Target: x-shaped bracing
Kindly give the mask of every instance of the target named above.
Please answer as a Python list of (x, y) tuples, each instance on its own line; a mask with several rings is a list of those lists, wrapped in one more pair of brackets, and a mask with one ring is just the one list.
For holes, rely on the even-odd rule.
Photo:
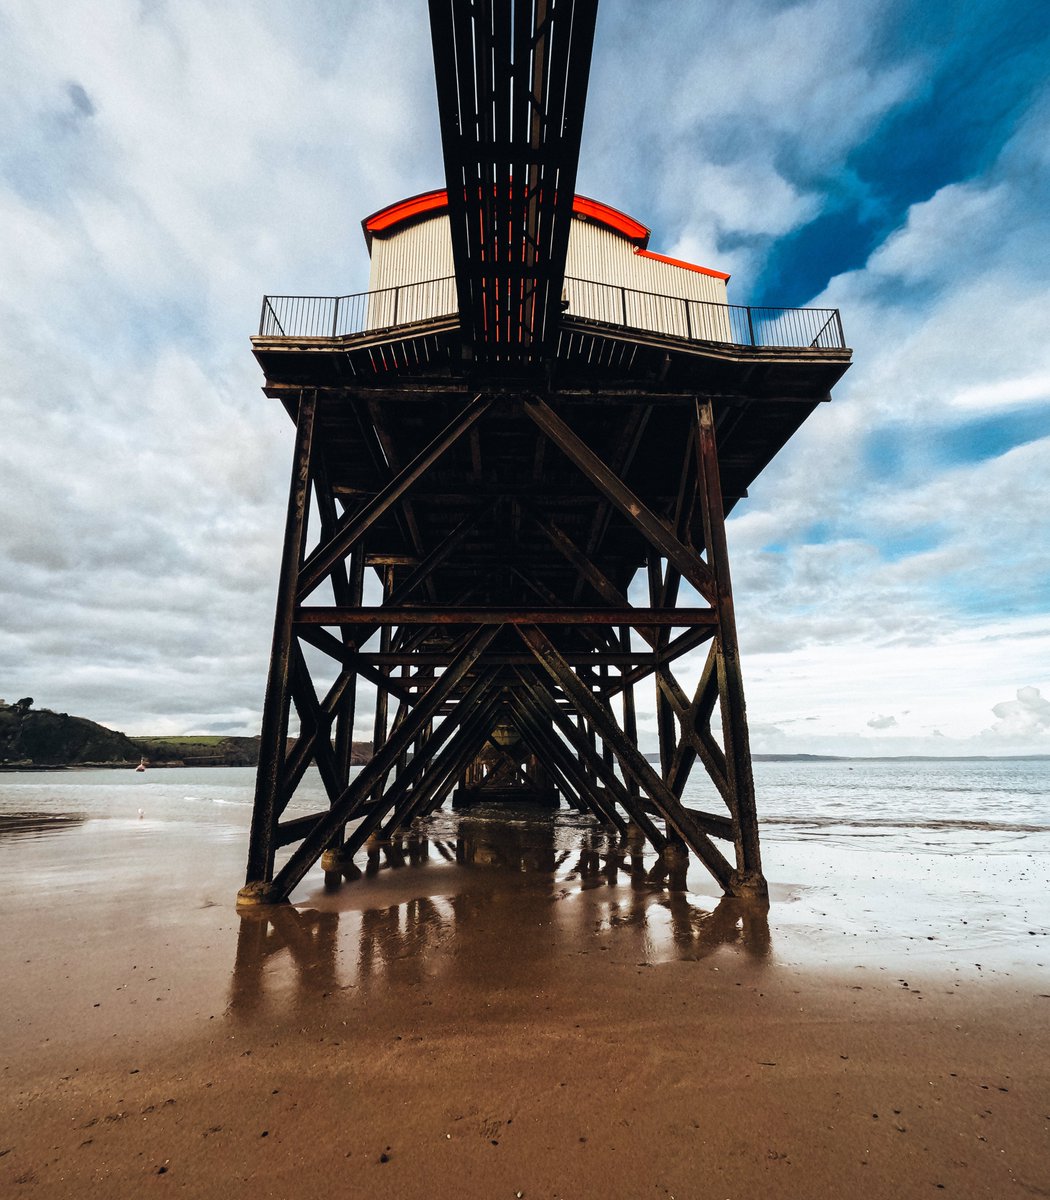
[[(436, 570), (456, 563), (464, 545), (492, 528), (495, 499), (486, 498), (431, 548), (417, 543), (413, 569), (386, 567), (383, 604), (366, 608), (360, 602), (365, 540), (384, 514), (395, 513), (426, 473), (468, 434), (474, 462), (493, 397), (480, 393), (372, 497), (339, 518), (314, 446), (318, 398), (302, 393), (261, 757), (245, 902), (284, 900), (322, 854), (328, 870), (343, 865), (378, 830), (386, 837), (442, 802), (490, 737), (497, 720), (509, 714), (531, 751), (543, 759), (561, 792), (622, 835), (630, 822), (661, 852), (670, 842), (689, 847), (728, 893), (764, 892), (728, 566), (712, 402), (697, 400), (682, 478), (670, 518), (662, 517), (585, 441), (547, 399), (530, 396), (516, 411), (563, 454), (611, 512), (618, 513), (648, 546), (649, 605), (639, 608), (604, 570), (595, 532), (609, 529), (608, 518), (596, 519), (586, 546), (579, 546), (554, 515), (526, 501), (514, 501), (515, 520), (530, 521), (600, 603), (581, 604), (534, 578), (501, 547), (501, 561), (526, 587), (540, 603), (511, 608), (468, 605), (477, 585), (443, 605), (431, 599)], [(349, 722), (359, 679), (399, 703), (392, 730), (378, 720), (374, 757), (355, 779), (349, 780)], [(656, 681), (662, 771), (656, 772), (638, 748), (634, 688), (650, 675)], [(330, 802), (326, 812), (282, 821), (288, 803), (310, 763), (317, 765)], [(683, 804), (687, 779), (699, 759), (727, 808), (726, 815), (699, 811)], [(319, 697), (302, 649), (306, 642), (339, 664), (335, 681)], [(677, 658), (710, 642), (695, 691), (690, 697), (671, 670)], [(321, 514), (319, 544), (307, 554), (306, 529), (311, 486)], [(692, 610), (677, 603), (680, 579), (688, 581), (710, 607)], [(303, 604), (325, 579), (332, 579), (335, 606)], [(288, 709), (293, 701), (300, 719), (300, 735), (287, 748)], [(731, 864), (712, 839), (733, 841), (736, 862)], [(371, 656), (363, 646), (379, 630), (384, 648)], [(630, 435), (615, 452), (625, 462), (633, 452)], [(283, 846), (295, 846), (278, 870), (275, 854)], [(721, 743), (711, 729), (716, 709), (721, 717)], [(517, 629), (517, 650), (499, 631)], [(617, 698), (624, 709), (622, 725), (613, 716)]]

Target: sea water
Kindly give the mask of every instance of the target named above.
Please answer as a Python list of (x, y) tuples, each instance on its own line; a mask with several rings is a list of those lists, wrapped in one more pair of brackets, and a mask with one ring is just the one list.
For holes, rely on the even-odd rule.
[[(1042, 969), (1049, 958), (1046, 897), (1050, 889), (1050, 760), (805, 760), (754, 763), (765, 873), (770, 883), (772, 943), (783, 956), (843, 963), (941, 953), (943, 960), (975, 970)], [(99, 904), (116, 914), (143, 903), (180, 908), (216, 905), (229, 912), (243, 877), (255, 776), (250, 768), (74, 770), (0, 773), (0, 886), (9, 902), (41, 908)], [(528, 872), (553, 895), (568, 895), (576, 888), (606, 887), (610, 915), (644, 884), (655, 895), (664, 884), (611, 858), (592, 818), (563, 808), (558, 814), (522, 812), (436, 813), (423, 832), (431, 846), (411, 888), (436, 894), (471, 885), (465, 867), (511, 865), (512, 873)], [(389, 884), (353, 883), (341, 889), (342, 900), (324, 896), (320, 869), (315, 866), (291, 897), (299, 907), (392, 904)], [(686, 883), (696, 929), (720, 903), (719, 888), (694, 860)], [(311, 771), (287, 811), (288, 817), (319, 811), (328, 805), (319, 778)], [(698, 770), (684, 799), (698, 808), (720, 811)], [(659, 957), (662, 910), (656, 905), (645, 910), (655, 957)], [(408, 861), (391, 859), (383, 869)]]
[[(845, 760), (758, 761), (753, 765), (764, 840), (812, 839), (841, 842), (857, 839), (933, 847), (962, 838), (975, 845), (1006, 845), (1030, 835), (1050, 834), (1050, 759)], [(0, 773), (0, 838), (35, 837), (93, 820), (178, 823), (196, 826), (209, 837), (241, 840), (250, 821), (255, 775), (253, 768), (107, 769), (74, 769)], [(318, 776), (311, 770), (288, 810), (289, 817), (319, 810), (328, 805)], [(687, 804), (719, 812), (719, 806), (698, 767), (684, 797)]]

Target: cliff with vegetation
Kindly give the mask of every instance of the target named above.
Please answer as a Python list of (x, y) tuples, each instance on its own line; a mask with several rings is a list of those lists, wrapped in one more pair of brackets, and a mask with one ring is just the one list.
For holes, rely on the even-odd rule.
[[(45, 767), (91, 766), (135, 766), (143, 759), (151, 766), (256, 766), (259, 755), (259, 738), (204, 735), (130, 737), (84, 718), (32, 707), (33, 698), (27, 697), (11, 704), (0, 699), (0, 769), (39, 769)], [(372, 752), (369, 742), (354, 742), (353, 761), (356, 766), (367, 761)]]
[(10, 767), (20, 766), (33, 767), (45, 766), (137, 764), (141, 756), (140, 748), (128, 737), (89, 720), (45, 709), (32, 709), (32, 699), (27, 697), (12, 704), (0, 701), (0, 764)]

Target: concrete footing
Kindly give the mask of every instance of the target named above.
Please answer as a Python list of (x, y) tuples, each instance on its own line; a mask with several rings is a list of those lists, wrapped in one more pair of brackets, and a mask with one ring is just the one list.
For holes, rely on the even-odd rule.
[(238, 909), (252, 908), (267, 905), (287, 903), (287, 899), (279, 895), (271, 882), (263, 881), (258, 881), (247, 884), (238, 891), (236, 903)]
[(751, 872), (733, 871), (726, 894), (739, 898), (768, 902), (768, 886), (764, 876), (758, 872)]

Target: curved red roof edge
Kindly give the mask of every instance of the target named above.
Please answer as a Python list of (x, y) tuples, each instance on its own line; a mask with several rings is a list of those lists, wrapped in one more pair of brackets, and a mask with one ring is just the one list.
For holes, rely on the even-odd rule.
[[(652, 252), (647, 249), (651, 231), (640, 222), (613, 207), (588, 197), (577, 194), (574, 198), (573, 214), (595, 221), (635, 244), (636, 253), (648, 258), (724, 280), (731, 278), (728, 274)], [(447, 189), (436, 189), (401, 200), (382, 209), (365, 218), (362, 224), (369, 248), (373, 234), (386, 232), (402, 224), (430, 213), (438, 213), (448, 208)]]
[(447, 207), (447, 189), (440, 189), (419, 194), (397, 202), (380, 210), (363, 220), (362, 224), (366, 234), (366, 238), (370, 243), (370, 234), (384, 232), (400, 224), (429, 212), (441, 211)]

